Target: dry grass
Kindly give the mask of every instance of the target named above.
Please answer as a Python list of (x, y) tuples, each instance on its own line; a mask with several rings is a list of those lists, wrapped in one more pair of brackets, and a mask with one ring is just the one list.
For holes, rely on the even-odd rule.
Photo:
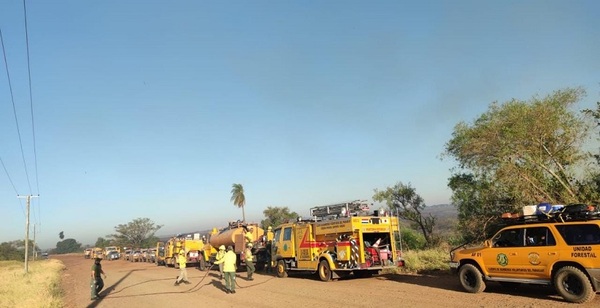
[(440, 272), (449, 271), (449, 252), (445, 249), (430, 249), (426, 250), (418, 250), (407, 251), (404, 253), (405, 267), (401, 270), (413, 273), (417, 273)]
[(31, 262), (29, 262), (28, 270), (29, 274), (24, 274), (24, 263), (16, 261), (0, 261), (0, 307), (62, 307), (62, 291), (60, 286), (61, 272), (65, 268), (62, 262), (54, 259), (50, 259)]

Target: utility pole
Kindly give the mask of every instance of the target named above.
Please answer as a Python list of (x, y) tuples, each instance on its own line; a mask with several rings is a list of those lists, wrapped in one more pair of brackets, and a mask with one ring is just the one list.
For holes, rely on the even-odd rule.
[(33, 251), (32, 255), (33, 257), (33, 261), (35, 261), (37, 256), (36, 243), (36, 226), (34, 222), (33, 231), (33, 245), (32, 243)]
[(29, 226), (30, 206), (30, 202), (32, 197), (40, 197), (38, 196), (33, 196), (29, 195), (25, 196), (18, 196), (17, 194), (17, 198), (26, 198), (26, 213), (27, 211), (26, 218), (26, 227), (25, 248), (25, 268), (24, 270), (27, 275), (28, 271), (28, 261), (29, 257), (28, 255), (29, 235)]

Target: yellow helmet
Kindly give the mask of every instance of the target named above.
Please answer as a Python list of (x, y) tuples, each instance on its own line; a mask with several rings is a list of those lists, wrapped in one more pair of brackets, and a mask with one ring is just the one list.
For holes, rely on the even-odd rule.
[(273, 229), (272, 228), (271, 226), (268, 226), (268, 229), (269, 231)]
[(223, 245), (222, 244), (219, 248), (219, 250), (225, 250), (225, 246)]

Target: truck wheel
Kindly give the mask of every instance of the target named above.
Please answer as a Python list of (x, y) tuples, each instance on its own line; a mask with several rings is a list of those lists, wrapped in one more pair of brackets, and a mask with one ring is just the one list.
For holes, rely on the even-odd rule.
[(277, 263), (276, 272), (277, 270), (277, 276), (281, 278), (284, 278), (288, 276), (286, 265), (284, 261), (285, 260), (279, 260)]
[(321, 280), (326, 282), (331, 280), (332, 276), (332, 273), (328, 262), (326, 261), (328, 260), (322, 260), (319, 265), (318, 271), (319, 277)]
[(467, 292), (474, 293), (479, 293), (484, 291), (486, 287), (485, 283), (483, 279), (483, 275), (477, 267), (471, 264), (465, 264), (460, 268), (459, 273), (459, 279), (462, 286)]
[(557, 291), (565, 300), (575, 303), (584, 303), (592, 300), (595, 295), (593, 288), (589, 279), (582, 271), (575, 267), (569, 266), (565, 266), (557, 271), (554, 277), (554, 284)]
[(204, 257), (205, 256), (201, 255), (198, 257), (200, 258), (199, 261), (199, 270), (203, 271), (206, 270), (206, 266), (205, 262)]

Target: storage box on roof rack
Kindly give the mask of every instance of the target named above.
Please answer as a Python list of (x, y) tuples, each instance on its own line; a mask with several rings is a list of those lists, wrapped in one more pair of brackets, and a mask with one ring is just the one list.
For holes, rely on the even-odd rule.
[(592, 205), (582, 204), (570, 204), (566, 206), (562, 205), (552, 205), (547, 203), (543, 203), (537, 206), (529, 205), (523, 207), (520, 213), (503, 213), (501, 217), (506, 222), (511, 224), (526, 223), (550, 221), (558, 221), (562, 222), (567, 221), (600, 219), (600, 211), (598, 207)]

